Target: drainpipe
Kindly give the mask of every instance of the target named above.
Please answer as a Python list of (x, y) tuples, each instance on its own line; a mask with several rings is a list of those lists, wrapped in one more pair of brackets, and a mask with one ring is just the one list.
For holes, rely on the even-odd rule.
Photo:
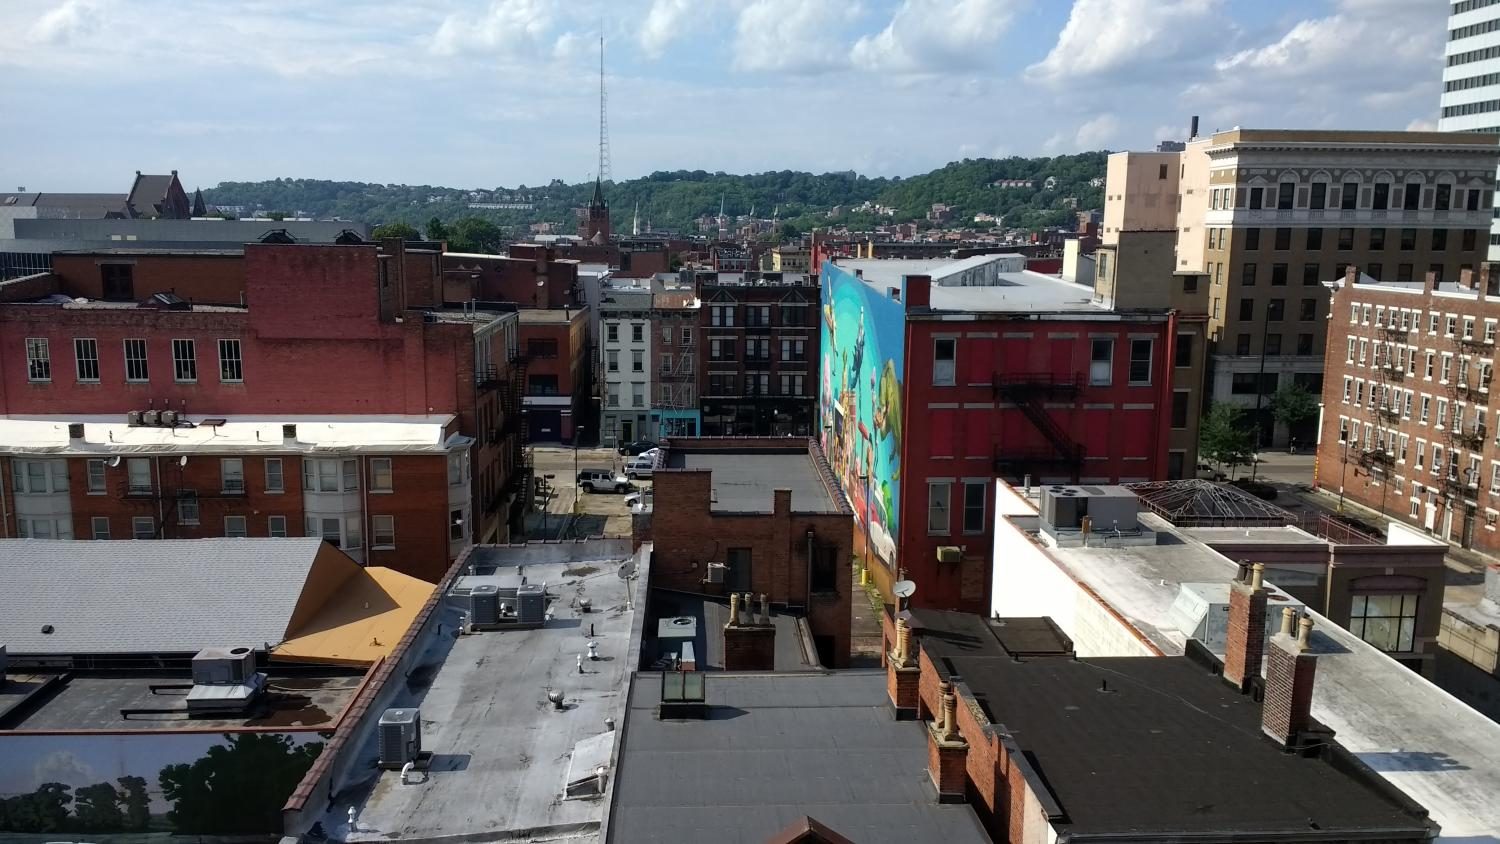
[(814, 561), (814, 548), (816, 535), (813, 529), (809, 528), (806, 533), (807, 552), (806, 575), (806, 594), (805, 605), (807, 608), (807, 612), (811, 612), (811, 599), (812, 591), (811, 584)]
[(163, 499), (164, 495), (164, 477), (161, 471), (159, 455), (153, 457), (155, 473), (155, 496), (158, 512), (157, 526), (156, 530), (157, 538), (161, 539), (166, 538), (164, 534), (165, 524)]
[[(368, 481), (367, 464), (369, 457), (361, 454), (359, 458), (359, 478), (361, 493), (361, 515), (363, 548), (365, 559), (364, 564), (367, 568), (372, 562), (373, 538), (368, 510)], [(394, 475), (394, 463), (392, 459), (392, 475)]]
[[(0, 465), (0, 538), (10, 538), (8, 500), (6, 496), (6, 490), (13, 480), (8, 480), (4, 468)], [(11, 466), (11, 479), (14, 477), (14, 457), (4, 462)]]

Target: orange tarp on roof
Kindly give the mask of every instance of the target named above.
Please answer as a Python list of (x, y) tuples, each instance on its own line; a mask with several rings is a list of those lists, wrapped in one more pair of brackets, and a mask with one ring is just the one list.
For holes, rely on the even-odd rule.
[(407, 630), (436, 587), (430, 583), (384, 567), (371, 567), (361, 569), (341, 583), (320, 608), (316, 609), (308, 621), (289, 633), (287, 640), (272, 650), (272, 659), (333, 664), (369, 664), (388, 655)]

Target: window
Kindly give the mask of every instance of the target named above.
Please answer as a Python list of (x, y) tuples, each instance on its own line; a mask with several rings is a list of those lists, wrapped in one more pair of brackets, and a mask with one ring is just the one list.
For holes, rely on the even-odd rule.
[[(1194, 275), (1185, 275), (1183, 278), (1183, 291), (1186, 293), (1192, 293), (1196, 292), (1198, 284), (1198, 276)], [(1107, 256), (1102, 253), (1099, 259), (1102, 262), (1107, 260)]]
[(1389, 205), (1389, 198), (1390, 184), (1386, 183), (1376, 183), (1374, 187), (1372, 208), (1376, 210), (1386, 210)]
[(1413, 265), (1410, 263), (1398, 263), (1396, 281), (1401, 282), (1409, 282), (1413, 280)]
[(172, 345), (174, 380), (178, 382), (195, 382), (197, 377), (196, 369), (195, 346), (194, 341), (190, 339), (173, 339)]
[(645, 384), (642, 382), (634, 382), (631, 384), (632, 390), (632, 407), (645, 407)]
[(314, 515), (307, 515), (305, 519), (305, 536), (317, 536), (336, 547), (344, 547), (343, 540), (341, 519), (337, 517), (321, 517)]
[(632, 331), (632, 343), (640, 343), (644, 342), (644, 323), (633, 323), (631, 327)]
[(156, 532), (155, 525), (153, 519), (149, 517), (143, 517), (137, 516), (132, 519), (132, 535), (135, 540), (147, 540), (155, 538)]
[(1447, 230), (1441, 229), (1435, 229), (1431, 231), (1432, 247), (1432, 251), (1443, 251), (1447, 249)]
[(1317, 300), (1314, 298), (1302, 298), (1300, 304), (1299, 321), (1313, 321), (1316, 317)]
[(780, 310), (783, 325), (788, 326), (801, 326), (806, 324), (806, 306), (799, 303), (783, 303)]
[(1416, 247), (1416, 229), (1412, 228), (1400, 229), (1400, 251), (1414, 251)]
[(664, 353), (659, 355), (659, 372), (663, 374), (671, 374), (672, 366), (673, 355), (669, 353)]
[(620, 385), (612, 383), (607, 385), (607, 407), (620, 407)]
[(1168, 165), (1164, 163), (1159, 165), (1158, 180), (1163, 180), (1167, 179)]
[(1382, 650), (1392, 652), (1405, 652), (1413, 650), (1415, 627), (1419, 597), (1415, 594), (1370, 594), (1352, 596), (1349, 631), (1367, 643)]
[(956, 338), (946, 337), (939, 337), (934, 339), (934, 359), (932, 381), (934, 386), (951, 386), (955, 384)]
[(644, 372), (644, 351), (637, 349), (632, 351), (632, 372), (639, 373)]
[(1319, 210), (1324, 209), (1326, 205), (1327, 183), (1320, 182), (1316, 182), (1311, 185), (1310, 208), (1313, 210)]
[(801, 374), (782, 374), (780, 377), (781, 395), (799, 396), (804, 394), (805, 382), (805, 376)]
[(800, 339), (783, 339), (781, 342), (781, 359), (784, 361), (806, 361), (806, 340)]
[(460, 485), (467, 480), (468, 470), (468, 455), (466, 451), (455, 451), (449, 453), (447, 457), (447, 465), (448, 481), (450, 485)]
[(710, 338), (710, 360), (715, 361), (731, 361), (735, 359), (735, 349), (733, 339), (717, 338)]
[(1254, 319), (1254, 300), (1246, 297), (1239, 300), (1239, 319), (1242, 321), (1249, 321)]
[(241, 382), (243, 378), (243, 367), (242, 362), (240, 340), (236, 339), (219, 339), (218, 345), (220, 378), (221, 382), (232, 383)]
[(108, 517), (103, 517), (97, 516), (91, 518), (91, 526), (92, 538), (95, 540), (108, 540), (111, 538), (110, 525), (110, 521)]
[(378, 550), (389, 550), (395, 548), (395, 539), (394, 516), (388, 515), (372, 515), (371, 520), (371, 548)]
[(731, 305), (716, 305), (710, 307), (711, 325), (717, 327), (733, 327), (735, 324), (735, 307)]
[(1263, 208), (1264, 192), (1264, 188), (1260, 187), (1251, 187), (1249, 193), (1249, 209), (1254, 210), (1258, 210)]
[(134, 299), (133, 282), (133, 264), (102, 264), (100, 265), (103, 299), (111, 301), (128, 301)]
[(13, 464), (13, 485), (15, 492), (26, 494), (44, 494), (66, 492), (69, 490), (67, 461), (62, 459), (50, 460), (28, 460), (14, 459)]
[(1251, 344), (1251, 335), (1248, 333), (1241, 333), (1237, 335), (1236, 350), (1236, 355), (1245, 356), (1250, 354)]
[(146, 458), (129, 458), (126, 462), (127, 466), (128, 486), (128, 493), (134, 495), (151, 494), (154, 489), (152, 478), (150, 459)]
[(1471, 251), (1476, 248), (1477, 230), (1469, 229), (1462, 232), (1461, 241), (1461, 249), (1464, 251)]
[(1320, 265), (1316, 263), (1306, 263), (1304, 266), (1302, 281), (1303, 285), (1310, 286), (1319, 284)]
[(127, 382), (144, 382), (149, 380), (146, 341), (142, 339), (125, 339), (124, 344), (126, 378)]
[(618, 324), (611, 322), (606, 324), (606, 342), (618, 342)]
[(279, 515), (273, 515), (268, 517), (267, 524), (267, 536), (275, 538), (283, 538), (287, 536), (287, 520), (285, 516)]
[(947, 482), (929, 482), (928, 525), (928, 534), (947, 535), (950, 531), (950, 512), (951, 484)]
[[(532, 358), (550, 359), (558, 357), (558, 343), (556, 339), (550, 338), (530, 338), (527, 343), (527, 355)], [(669, 327), (664, 330), (670, 332)]]
[(466, 526), (465, 511), (462, 509), (455, 509), (450, 511), (449, 530), (450, 540), (455, 542), (464, 540), (466, 536)]
[(1288, 265), (1284, 263), (1276, 263), (1272, 265), (1271, 286), (1286, 286), (1288, 277)]
[(304, 490), (316, 492), (346, 492), (359, 491), (358, 483), (357, 462), (352, 459), (306, 459), (302, 461)]
[(1348, 251), (1353, 249), (1353, 244), (1354, 230), (1351, 228), (1339, 228), (1337, 238), (1337, 249), (1341, 251)]
[(1190, 395), (1190, 391), (1175, 391), (1173, 394), (1171, 412), (1171, 428), (1176, 429), (1186, 429), (1188, 424), (1188, 412)]
[(1281, 354), (1281, 334), (1277, 333), (1265, 334), (1265, 354), (1274, 356)]
[(28, 380), (32, 382), (51, 382), (51, 366), (48, 340), (43, 338), (26, 338), (25, 343), (27, 362)]
[(264, 462), (265, 478), (265, 492), (270, 493), (284, 493), (284, 480), (282, 458), (266, 458)]
[(1151, 381), (1152, 359), (1154, 342), (1151, 338), (1131, 340), (1129, 370), (1129, 385), (1149, 385)]
[(1253, 262), (1248, 262), (1242, 265), (1241, 282), (1242, 286), (1252, 286), (1256, 285), (1257, 265)]
[(180, 524), (187, 525), (199, 525), (200, 516), (199, 499), (197, 493), (191, 490), (178, 490), (177, 495), (177, 519)]
[(89, 459), (86, 464), (87, 486), (87, 492), (91, 495), (106, 494), (106, 461), (102, 459)]
[(986, 526), (986, 504), (988, 481), (965, 481), (963, 487), (964, 491), (963, 532), (967, 534), (983, 533)]
[(1178, 334), (1174, 354), (1174, 366), (1179, 367), (1192, 367), (1193, 344), (1194, 336), (1190, 334)]
[(1293, 201), (1295, 189), (1295, 184), (1291, 182), (1283, 182), (1278, 185), (1277, 210), (1288, 210), (1293, 208)]
[(681, 328), (680, 341), (680, 345), (687, 346), (692, 344), (693, 336), (693, 329), (687, 326)]
[(1268, 301), (1267, 306), (1267, 314), (1266, 318), (1268, 322), (1280, 321), (1284, 318), (1285, 300), (1280, 298), (1273, 298)]
[(1260, 230), (1257, 228), (1252, 228), (1245, 231), (1245, 243), (1244, 245), (1246, 250), (1259, 250)]
[(1374, 262), (1367, 265), (1365, 273), (1375, 280), (1381, 280), (1383, 273), (1383, 265), (1378, 262)]
[(227, 494), (243, 494), (245, 490), (245, 483), (243, 469), (243, 462), (241, 458), (221, 458), (221, 491)]
[(1109, 386), (1112, 382), (1112, 368), (1113, 340), (1107, 339), (1093, 339), (1091, 346), (1091, 360), (1089, 374), (1089, 384), (1095, 386)]
[(1313, 347), (1313, 334), (1309, 333), (1299, 333), (1297, 336), (1296, 354), (1304, 356), (1314, 354)]
[(1442, 211), (1450, 210), (1452, 186), (1448, 184), (1440, 184), (1436, 186), (1435, 201), (1435, 210)]
[(1431, 396), (1422, 395), (1419, 406), (1419, 418), (1418, 420), (1420, 424), (1427, 424), (1430, 418), (1431, 402)]
[(1290, 228), (1282, 227), (1275, 229), (1274, 244), (1274, 249), (1280, 251), (1290, 250), (1291, 246), (1291, 235), (1292, 231)]
[(1323, 249), (1323, 230), (1320, 228), (1311, 228), (1306, 230), (1306, 249), (1309, 251), (1317, 251)]
[(1420, 205), (1420, 198), (1422, 187), (1419, 183), (1405, 183), (1404, 188), (1402, 206), (1403, 210), (1418, 210)]
[(382, 458), (370, 458), (370, 483), (369, 488), (372, 493), (388, 493), (393, 491), (392, 458), (386, 457)]
[(769, 362), (771, 358), (770, 338), (746, 338), (746, 353), (745, 358), (747, 362)]
[(96, 383), (100, 380), (100, 370), (96, 340), (91, 338), (76, 338), (74, 342), (76, 369), (76, 374), (78, 381)]
[(612, 349), (606, 350), (607, 372), (619, 372), (619, 365), (618, 350)]

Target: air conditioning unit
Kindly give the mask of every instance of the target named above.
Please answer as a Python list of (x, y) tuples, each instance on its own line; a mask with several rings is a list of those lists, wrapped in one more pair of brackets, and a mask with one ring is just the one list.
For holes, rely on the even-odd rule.
[(546, 600), (543, 586), (536, 584), (524, 584), (516, 589), (517, 624), (540, 626), (545, 624)]
[(378, 764), (383, 769), (399, 769), (409, 762), (416, 763), (421, 752), (420, 713), (417, 708), (394, 708), (383, 711), (378, 723)]
[(164, 410), (160, 412), (159, 420), (161, 425), (165, 427), (175, 427), (178, 416), (177, 412), (172, 410)]
[(243, 685), (250, 683), (255, 672), (255, 652), (246, 646), (235, 648), (206, 648), (199, 651), (192, 659), (192, 677), (194, 685), (224, 686)]
[(473, 588), (468, 596), (469, 600), (470, 622), (477, 626), (491, 626), (500, 622), (500, 604), (498, 587), (492, 584), (483, 584)]
[(142, 423), (142, 413), (139, 411), (131, 411), (127, 413), (127, 425), (131, 427), (139, 427)]
[(297, 425), (293, 424), (282, 424), (283, 438), (285, 440), (297, 440)]
[(939, 546), (936, 551), (936, 557), (938, 562), (943, 563), (956, 564), (961, 562), (964, 549), (960, 546)]
[(707, 564), (704, 582), (708, 583), (719, 584), (724, 583), (727, 569), (727, 564), (711, 562)]
[(158, 426), (161, 412), (154, 410), (148, 410), (141, 413), (141, 424), (145, 426)]

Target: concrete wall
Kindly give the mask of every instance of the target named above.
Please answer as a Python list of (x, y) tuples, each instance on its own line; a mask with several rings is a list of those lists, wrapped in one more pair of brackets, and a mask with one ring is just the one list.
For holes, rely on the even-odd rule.
[(1176, 230), (1180, 153), (1136, 152), (1122, 152), (1110, 155), (1107, 164), (1105, 191), (1106, 197), (1103, 219), (1102, 242), (1107, 245), (1116, 244), (1120, 232), (1135, 230)]

